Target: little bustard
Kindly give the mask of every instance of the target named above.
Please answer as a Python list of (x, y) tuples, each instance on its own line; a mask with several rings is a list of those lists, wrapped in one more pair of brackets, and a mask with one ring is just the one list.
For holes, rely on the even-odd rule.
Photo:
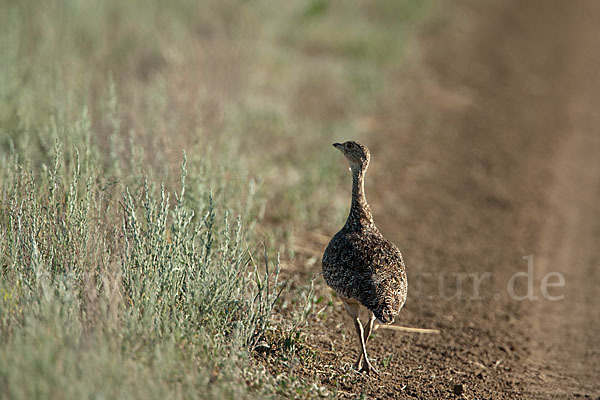
[[(360, 344), (360, 354), (355, 367), (361, 372), (376, 372), (367, 356), (366, 345), (376, 320), (383, 324), (391, 324), (405, 302), (407, 294), (407, 278), (401, 253), (395, 245), (384, 238), (375, 225), (364, 191), (364, 177), (370, 161), (370, 154), (368, 148), (352, 140), (342, 144), (338, 143), (332, 144), (348, 159), (353, 178), (351, 205), (349, 215), (344, 226), (331, 240), (326, 249), (322, 259), (323, 276), (326, 282), (341, 298), (354, 323)], [(364, 330), (359, 317), (361, 305), (369, 310), (369, 320)]]

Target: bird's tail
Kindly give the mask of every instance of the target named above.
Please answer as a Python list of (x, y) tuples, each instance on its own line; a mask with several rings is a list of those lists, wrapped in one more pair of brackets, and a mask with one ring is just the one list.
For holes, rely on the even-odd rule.
[(395, 314), (387, 307), (383, 307), (373, 310), (372, 310), (377, 320), (380, 324), (391, 324), (393, 323), (395, 318)]

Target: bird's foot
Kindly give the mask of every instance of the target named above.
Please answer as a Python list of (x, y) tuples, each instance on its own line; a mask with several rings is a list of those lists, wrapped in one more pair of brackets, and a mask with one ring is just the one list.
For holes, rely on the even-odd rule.
[(362, 369), (363, 363), (363, 359), (362, 354), (354, 365), (354, 369), (358, 370), (357, 371)]
[(379, 374), (379, 371), (373, 367), (371, 363), (367, 360), (366, 359), (362, 366), (356, 366), (359, 367), (358, 372), (365, 372), (368, 374)]

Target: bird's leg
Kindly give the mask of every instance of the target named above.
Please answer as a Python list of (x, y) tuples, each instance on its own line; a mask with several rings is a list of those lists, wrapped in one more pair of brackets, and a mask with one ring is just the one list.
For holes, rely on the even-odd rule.
[[(374, 324), (376, 318), (372, 311), (371, 313), (370, 311), (370, 315), (368, 323), (366, 326), (366, 329), (364, 335), (365, 347), (367, 343), (373, 330)], [(356, 368), (361, 370), (363, 357), (362, 351), (359, 358), (360, 359), (357, 361)]]
[[(360, 344), (361, 348), (361, 352), (357, 363), (357, 367), (360, 367), (359, 372), (366, 372), (368, 373), (373, 372), (377, 373), (377, 370), (373, 367), (368, 359), (366, 348), (366, 343), (365, 343), (363, 327), (360, 321), (359, 317), (359, 313), (360, 305), (355, 303), (351, 303), (344, 301), (345, 306), (348, 313), (349, 313), (353, 320)], [(361, 368), (360, 363), (362, 359), (364, 359), (364, 363)]]
[(370, 337), (370, 336), (374, 329), (374, 323), (376, 319), (376, 318), (373, 312), (370, 312), (370, 316), (369, 320), (365, 333), (365, 344), (367, 343)]

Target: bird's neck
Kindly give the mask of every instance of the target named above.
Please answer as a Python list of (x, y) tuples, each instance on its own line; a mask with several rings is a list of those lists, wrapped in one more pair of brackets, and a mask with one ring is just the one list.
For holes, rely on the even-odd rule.
[(353, 179), (352, 188), (352, 200), (349, 214), (346, 225), (354, 225), (358, 224), (364, 226), (373, 224), (373, 219), (370, 208), (366, 199), (364, 187), (364, 179), (367, 168), (367, 165), (357, 165), (351, 167)]

